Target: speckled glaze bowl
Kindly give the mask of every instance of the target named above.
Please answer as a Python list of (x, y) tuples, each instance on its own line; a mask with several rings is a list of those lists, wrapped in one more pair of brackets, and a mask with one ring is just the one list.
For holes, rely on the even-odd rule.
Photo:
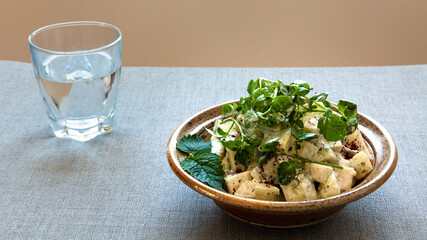
[(268, 227), (279, 228), (292, 228), (305, 226), (317, 223), (325, 220), (334, 215), (344, 208), (347, 204), (357, 200), (373, 192), (386, 182), (393, 172), (397, 164), (398, 154), (394, 141), (386, 129), (374, 120), (363, 114), (358, 113), (359, 129), (363, 136), (370, 146), (375, 156), (373, 171), (369, 174), (350, 190), (336, 196), (330, 198), (310, 201), (294, 202), (267, 201), (243, 198), (218, 190), (198, 181), (182, 169), (179, 162), (185, 157), (181, 152), (176, 149), (176, 142), (184, 135), (190, 134), (209, 135), (202, 127), (212, 128), (216, 120), (222, 118), (221, 113), (221, 104), (202, 111), (189, 118), (179, 125), (170, 138), (167, 148), (167, 156), (170, 167), (180, 180), (195, 191), (213, 200), (217, 206), (233, 217), (252, 224)]

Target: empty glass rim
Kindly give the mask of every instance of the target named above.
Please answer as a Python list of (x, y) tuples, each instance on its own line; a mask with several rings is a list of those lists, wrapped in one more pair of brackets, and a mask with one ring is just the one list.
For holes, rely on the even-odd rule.
[[(72, 55), (85, 54), (89, 53), (98, 52), (109, 48), (115, 45), (119, 42), (120, 42), (122, 38), (122, 34), (119, 28), (111, 24), (95, 21), (74, 21), (70, 22), (64, 22), (48, 25), (40, 28), (31, 33), (28, 38), (29, 43), (31, 47), (43, 52), (51, 54), (60, 55)], [(118, 36), (114, 41), (108, 44), (101, 47), (87, 50), (71, 51), (66, 52), (62, 51), (58, 51), (50, 50), (43, 48), (40, 47), (36, 45), (32, 42), (32, 38), (39, 32), (49, 28), (54, 27), (65, 25), (84, 24), (89, 24), (94, 24), (107, 26), (111, 27), (117, 31), (119, 35)]]

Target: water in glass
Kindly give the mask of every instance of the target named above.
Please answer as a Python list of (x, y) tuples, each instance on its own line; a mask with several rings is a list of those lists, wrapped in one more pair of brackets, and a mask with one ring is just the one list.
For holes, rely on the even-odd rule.
[(84, 55), (49, 56), (43, 62), (42, 67), (36, 75), (43, 98), (47, 107), (47, 111), (50, 122), (55, 135), (59, 137), (67, 137), (83, 141), (89, 140), (100, 134), (110, 133), (112, 126), (115, 112), (117, 89), (117, 85), (120, 78), (121, 66), (115, 62), (113, 57), (107, 52), (98, 52), (90, 54)]

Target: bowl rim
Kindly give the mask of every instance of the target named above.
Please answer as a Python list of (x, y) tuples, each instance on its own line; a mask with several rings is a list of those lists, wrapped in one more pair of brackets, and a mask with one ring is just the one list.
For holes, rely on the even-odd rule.
[(177, 152), (176, 145), (178, 136), (182, 129), (195, 118), (204, 113), (219, 107), (225, 104), (238, 102), (238, 100), (234, 100), (218, 104), (200, 111), (183, 121), (175, 130), (171, 136), (167, 145), (167, 156), (169, 165), (177, 177), (188, 186), (195, 191), (211, 199), (236, 206), (245, 207), (257, 210), (264, 210), (268, 209), (277, 211), (292, 212), (301, 212), (301, 210), (310, 211), (321, 208), (337, 206), (350, 203), (368, 195), (373, 192), (385, 183), (390, 177), (396, 168), (398, 157), (398, 151), (395, 142), (387, 130), (383, 126), (373, 119), (362, 113), (358, 113), (358, 117), (360, 116), (370, 122), (377, 127), (385, 138), (390, 150), (389, 157), (385, 159), (383, 167), (374, 178), (364, 184), (360, 184), (350, 190), (338, 195), (329, 198), (306, 201), (293, 202), (279, 201), (271, 201), (252, 199), (236, 196), (219, 190), (199, 181), (182, 169), (178, 158), (175, 153)]

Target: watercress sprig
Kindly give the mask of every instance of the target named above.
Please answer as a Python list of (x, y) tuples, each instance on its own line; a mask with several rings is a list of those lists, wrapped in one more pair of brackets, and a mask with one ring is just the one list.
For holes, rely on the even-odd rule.
[(307, 96), (313, 88), (308, 83), (301, 81), (296, 81), (290, 84), (285, 84), (279, 80), (276, 82), (260, 78), (260, 79), (250, 81), (247, 89), (249, 96), (245, 98), (241, 98), (238, 104), (225, 104), (222, 108), (223, 115), (232, 114), (232, 119), (240, 114), (244, 114), (244, 122), (243, 126), (247, 129), (254, 128), (260, 125), (271, 127), (289, 125), (292, 129), (292, 134), (295, 138), (297, 142), (313, 139), (319, 137), (313, 133), (308, 133), (303, 130), (304, 125), (301, 119), (306, 113), (313, 112), (323, 114), (317, 126), (320, 133), (322, 133), (327, 141), (337, 141), (342, 139), (347, 135), (353, 132), (357, 127), (357, 105), (351, 102), (344, 100), (340, 100), (337, 106), (333, 107), (327, 99), (329, 93), (321, 92), (316, 92), (312, 97)]
[[(327, 99), (329, 94), (325, 92), (315, 92), (311, 97), (309, 94), (313, 89), (308, 83), (301, 81), (296, 81), (289, 84), (284, 84), (280, 79), (276, 82), (260, 78), (249, 82), (247, 89), (249, 96), (240, 99), (238, 104), (225, 104), (222, 108), (222, 114), (225, 116), (231, 116), (241, 133), (241, 137), (225, 143), (224, 140), (227, 135), (217, 136), (224, 144), (228, 148), (236, 152), (236, 161), (247, 167), (249, 158), (254, 154), (258, 159), (258, 164), (262, 165), (266, 160), (271, 158), (278, 154), (275, 149), (278, 139), (265, 139), (264, 133), (258, 129), (261, 127), (275, 129), (280, 129), (291, 128), (291, 133), (295, 140), (293, 144), (298, 151), (301, 141), (307, 141), (318, 138), (319, 135), (309, 132), (305, 132), (302, 117), (306, 114), (311, 112), (321, 114), (321, 118), (318, 121), (317, 127), (319, 131), (327, 141), (335, 142), (341, 140), (347, 135), (353, 132), (357, 127), (357, 105), (349, 101), (341, 100), (334, 107)], [(310, 160), (300, 157), (297, 150), (295, 154), (288, 155), (301, 164), (288, 164), (282, 173), (292, 173), (305, 162), (320, 164), (338, 168), (343, 168), (338, 165)], [(243, 116), (243, 122), (241, 123), (235, 119), (239, 116)], [(253, 145), (264, 143), (264, 145), (256, 146)], [(224, 133), (224, 131), (218, 131), (218, 133)], [(282, 179), (286, 179), (282, 175)]]

